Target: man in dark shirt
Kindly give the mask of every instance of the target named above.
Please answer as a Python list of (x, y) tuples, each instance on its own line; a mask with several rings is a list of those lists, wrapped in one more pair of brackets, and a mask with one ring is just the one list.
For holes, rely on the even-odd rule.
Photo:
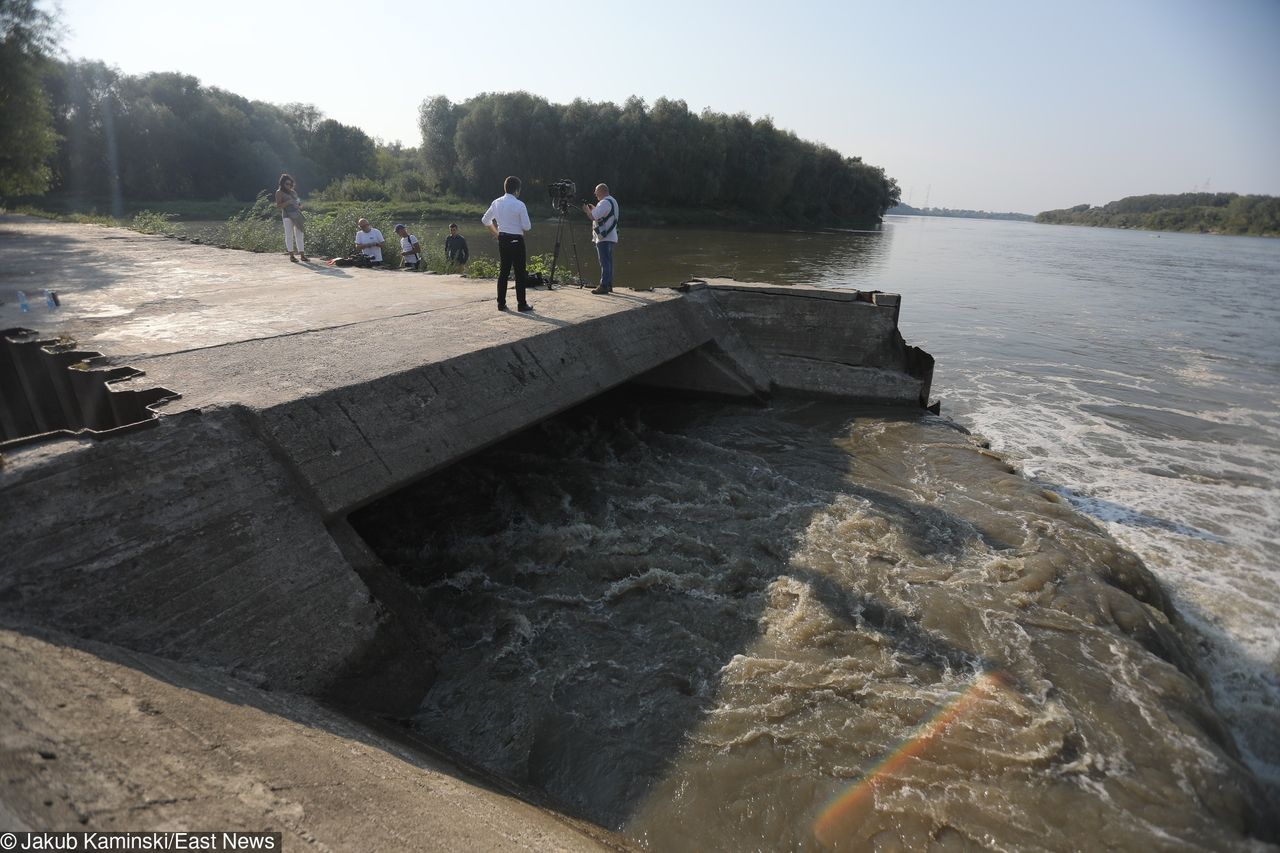
[(445, 241), (445, 252), (449, 262), (459, 265), (465, 264), (469, 257), (469, 250), (465, 238), (458, 233), (458, 226), (450, 223), (449, 234)]

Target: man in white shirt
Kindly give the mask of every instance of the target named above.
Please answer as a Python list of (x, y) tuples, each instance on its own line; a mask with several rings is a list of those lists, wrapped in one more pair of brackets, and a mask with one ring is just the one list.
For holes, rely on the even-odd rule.
[(482, 217), (482, 222), (497, 239), (500, 259), (500, 271), (497, 283), (498, 310), (507, 310), (506, 297), (509, 275), (514, 267), (516, 279), (517, 309), (522, 312), (532, 311), (532, 306), (526, 302), (526, 252), (524, 233), (532, 229), (526, 205), (519, 199), (521, 183), (518, 177), (508, 176), (504, 183), (504, 195), (494, 200)]
[(583, 204), (583, 210), (593, 222), (592, 239), (596, 247), (601, 268), (601, 278), (599, 287), (590, 291), (595, 294), (609, 294), (613, 289), (613, 262), (614, 250), (618, 241), (618, 206), (616, 200), (610, 195), (608, 186), (602, 183), (595, 186), (596, 205)]
[(377, 228), (372, 228), (368, 220), (361, 217), (358, 221), (359, 230), (355, 234), (355, 247), (372, 260), (372, 265), (381, 265), (383, 259), (382, 251), (385, 241), (381, 232)]
[(422, 258), (422, 251), (418, 238), (410, 233), (405, 225), (397, 224), (394, 229), (400, 240), (402, 268), (417, 270), (420, 266)]

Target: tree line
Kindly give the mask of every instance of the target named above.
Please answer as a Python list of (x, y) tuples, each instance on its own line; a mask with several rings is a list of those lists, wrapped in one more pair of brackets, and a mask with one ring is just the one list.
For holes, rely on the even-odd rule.
[(519, 92), (481, 94), (456, 105), (442, 95), (424, 100), (419, 111), (423, 156), (429, 180), (442, 190), (479, 198), (494, 194), (506, 174), (519, 174), (536, 193), (549, 182), (567, 176), (585, 189), (602, 180), (637, 203), (666, 207), (724, 208), (812, 222), (836, 224), (876, 222), (900, 197), (899, 187), (883, 170), (775, 127), (769, 118), (752, 119), (742, 113), (692, 112), (683, 100), (659, 98), (650, 106), (634, 95), (621, 105), (581, 100), (556, 105), (538, 96)]
[(1082, 204), (1070, 208), (1046, 211), (1037, 214), (1035, 221), (1042, 223), (1084, 225), (1104, 227), (1264, 236), (1280, 236), (1280, 197), (1261, 195), (1241, 195), (1234, 193), (1203, 193), (1157, 194), (1126, 197), (1100, 206)]
[(139, 76), (124, 75), (100, 62), (51, 62), (43, 77), (52, 106), (53, 130), (61, 141), (47, 161), (51, 171), (52, 188), (71, 197), (164, 200), (253, 199), (261, 190), (273, 186), (280, 171), (292, 170), (303, 187), (321, 187), (349, 173), (376, 174), (379, 163), (378, 147), (363, 131), (324, 117), (315, 107), (305, 104), (271, 105), (201, 84), (196, 78), (178, 73), (156, 73)]
[(117, 217), (126, 202), (225, 200), (251, 201), (285, 170), (294, 175), (303, 191), (326, 199), (419, 201), (444, 194), (480, 203), (499, 193), (504, 176), (517, 173), (525, 180), (527, 200), (559, 177), (574, 178), (585, 197), (602, 180), (638, 207), (724, 209), (775, 220), (783, 218), (836, 225), (874, 222), (899, 199), (899, 188), (881, 169), (775, 127), (770, 119), (691, 110), (684, 101), (660, 98), (651, 105), (634, 96), (621, 105), (580, 100), (560, 105), (526, 93), (484, 94), (456, 104), (443, 96), (429, 97), (420, 107), (421, 146), (417, 148), (379, 143), (360, 129), (329, 119), (311, 104), (273, 104), (250, 100), (180, 73), (123, 74), (99, 61), (60, 61), (56, 56), (56, 23), (31, 0), (0, 0), (0, 198), (11, 199), (51, 191), (60, 197), (109, 204)]

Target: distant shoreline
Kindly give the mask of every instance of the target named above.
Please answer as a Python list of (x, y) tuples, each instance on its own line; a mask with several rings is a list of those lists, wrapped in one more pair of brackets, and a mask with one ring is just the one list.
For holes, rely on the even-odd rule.
[(1232, 231), (1206, 228), (1206, 229), (1191, 228), (1147, 227), (1135, 225), (1119, 224), (1113, 225), (1079, 222), (1043, 222), (1036, 219), (1036, 224), (1047, 224), (1087, 228), (1101, 228), (1113, 230), (1123, 230), (1142, 231), (1156, 234), (1161, 233), (1192, 234), (1210, 236), (1253, 237), (1274, 239), (1280, 237), (1280, 232), (1274, 232), (1255, 234), (1242, 231)]
[(1280, 236), (1280, 199), (1274, 196), (1203, 192), (1168, 195), (1131, 196), (1099, 206), (1083, 204), (1070, 208), (1040, 212), (1035, 218), (1037, 223), (1088, 226), (1135, 230), (1228, 235), (1233, 236)]
[(886, 215), (906, 215), (938, 217), (1024, 221), (1030, 222), (1035, 220), (1034, 215), (1012, 212), (992, 212), (980, 210), (933, 208), (918, 209), (905, 204), (900, 204), (886, 211)]

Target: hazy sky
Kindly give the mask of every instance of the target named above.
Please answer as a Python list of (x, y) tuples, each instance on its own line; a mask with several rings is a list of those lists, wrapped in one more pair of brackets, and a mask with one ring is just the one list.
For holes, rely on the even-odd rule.
[(580, 98), (621, 103), (629, 96), (683, 98), (692, 109), (772, 117), (776, 125), (886, 169), (912, 204), (1031, 213), (1085, 202), (1099, 204), (1131, 194), (1208, 190), (1280, 194), (1280, 0), (1074, 0), (1070, 3), (897, 0), (820, 2), (579, 2), (391, 3), (328, 0), (195, 3), (184, 0), (60, 0), (70, 57), (100, 59), (129, 74), (176, 70), (255, 100), (315, 103), (325, 114), (384, 140), (418, 146), (417, 107), (424, 98), (441, 93), (456, 102), (482, 92), (525, 90), (560, 104)]

